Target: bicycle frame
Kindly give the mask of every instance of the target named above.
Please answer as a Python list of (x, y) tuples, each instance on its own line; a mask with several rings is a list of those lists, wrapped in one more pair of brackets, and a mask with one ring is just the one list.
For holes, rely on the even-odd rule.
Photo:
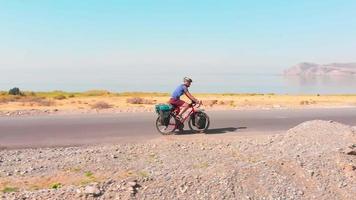
[(180, 122), (185, 123), (186, 120), (194, 113), (195, 113), (195, 109), (194, 106), (192, 106), (190, 111), (188, 115)]
[[(180, 122), (184, 124), (187, 119), (194, 113), (196, 112), (196, 110), (195, 105), (197, 104), (190, 104), (190, 110), (187, 116), (184, 118), (182, 118), (184, 119)], [(197, 107), (200, 107), (200, 103), (199, 106)]]

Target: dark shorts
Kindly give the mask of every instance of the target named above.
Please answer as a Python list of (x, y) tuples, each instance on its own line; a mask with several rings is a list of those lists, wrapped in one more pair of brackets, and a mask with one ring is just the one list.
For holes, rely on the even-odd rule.
[(173, 106), (180, 107), (184, 105), (185, 103), (185, 101), (178, 99), (171, 98), (169, 101), (169, 103), (173, 105)]

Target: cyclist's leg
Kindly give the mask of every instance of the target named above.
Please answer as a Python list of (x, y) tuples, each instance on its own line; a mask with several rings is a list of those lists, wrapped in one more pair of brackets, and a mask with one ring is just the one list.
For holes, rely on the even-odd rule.
[(181, 105), (181, 109), (182, 108), (180, 113), (179, 114), (181, 117), (189, 108), (189, 104), (181, 100), (182, 101)]
[(182, 114), (187, 111), (188, 107), (189, 109), (189, 104), (182, 100), (178, 99), (179, 100), (174, 99), (170, 99), (169, 103), (170, 103), (178, 108), (179, 108), (180, 112), (178, 114), (179, 117), (182, 117)]

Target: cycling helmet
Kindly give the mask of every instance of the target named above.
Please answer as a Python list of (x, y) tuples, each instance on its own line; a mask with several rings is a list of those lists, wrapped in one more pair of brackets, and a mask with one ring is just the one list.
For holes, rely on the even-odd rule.
[(183, 80), (191, 83), (192, 82), (193, 82), (191, 78), (186, 77), (185, 76)]

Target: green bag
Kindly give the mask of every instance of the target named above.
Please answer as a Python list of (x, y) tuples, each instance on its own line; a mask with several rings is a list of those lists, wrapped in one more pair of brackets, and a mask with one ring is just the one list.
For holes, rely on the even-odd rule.
[(167, 112), (172, 110), (172, 105), (168, 104), (159, 104), (155, 105), (155, 110), (158, 115), (160, 112), (160, 111)]

